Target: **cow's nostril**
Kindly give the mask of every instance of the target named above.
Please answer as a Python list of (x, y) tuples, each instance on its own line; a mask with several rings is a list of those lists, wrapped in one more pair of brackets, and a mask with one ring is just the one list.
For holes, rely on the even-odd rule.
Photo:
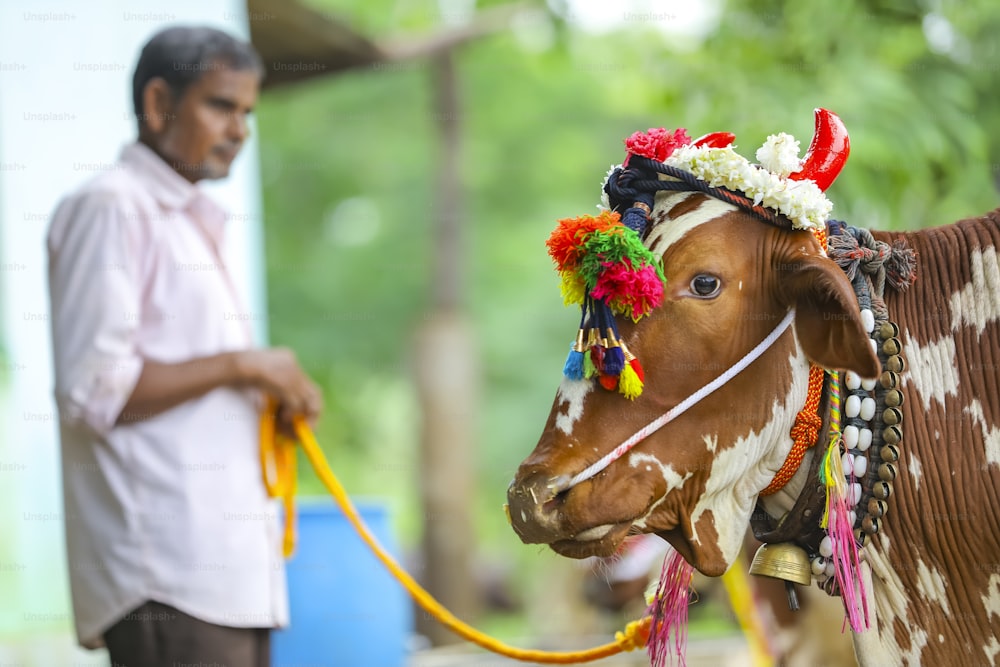
[(553, 514), (559, 510), (564, 503), (569, 490), (563, 490), (565, 491), (560, 491), (555, 495), (542, 504), (541, 509), (544, 514)]

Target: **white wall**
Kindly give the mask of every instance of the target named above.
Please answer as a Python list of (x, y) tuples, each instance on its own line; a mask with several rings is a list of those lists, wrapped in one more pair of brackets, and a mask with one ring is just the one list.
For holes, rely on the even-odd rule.
[[(170, 23), (204, 23), (247, 37), (246, 6), (238, 0), (103, 0), (94, 3), (69, 0), (0, 0), (0, 665), (106, 664), (105, 656), (72, 648), (67, 576), (62, 529), (62, 509), (51, 368), (44, 240), (48, 217), (61, 196), (116, 159), (122, 145), (134, 139), (135, 126), (131, 105), (131, 72), (142, 43), (157, 30)], [(265, 313), (261, 264), (258, 147), (252, 139), (241, 154), (228, 181), (209, 187), (214, 197), (234, 214), (230, 226), (230, 263), (237, 278), (252, 286), (248, 296), (251, 312)], [(265, 338), (264, 322), (256, 320), (259, 341)]]

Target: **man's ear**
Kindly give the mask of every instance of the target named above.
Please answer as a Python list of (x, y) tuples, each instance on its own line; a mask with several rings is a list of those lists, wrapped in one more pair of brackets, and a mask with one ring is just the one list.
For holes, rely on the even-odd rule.
[(780, 289), (789, 306), (796, 309), (794, 325), (798, 339), (809, 360), (824, 368), (854, 371), (864, 378), (874, 378), (879, 375), (880, 365), (867, 333), (860, 322), (859, 309), (853, 288), (843, 272), (833, 261), (820, 255), (803, 253), (790, 262), (779, 265), (786, 270), (777, 272)]
[(162, 132), (172, 112), (174, 104), (174, 97), (169, 85), (163, 78), (155, 77), (146, 83), (142, 93), (143, 107), (143, 122), (152, 133), (157, 134)]

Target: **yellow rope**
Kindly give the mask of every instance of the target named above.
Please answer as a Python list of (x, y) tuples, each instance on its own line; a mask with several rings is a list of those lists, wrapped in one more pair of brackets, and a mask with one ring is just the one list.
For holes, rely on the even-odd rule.
[(296, 542), (296, 516), (294, 502), (297, 481), (296, 468), (295, 441), (284, 434), (276, 430), (276, 403), (269, 396), (267, 406), (260, 421), (260, 453), (263, 481), (269, 497), (282, 499), (285, 513), (285, 521), (283, 537), (283, 554), (286, 559), (293, 554)]
[[(592, 661), (644, 647), (648, 638), (651, 619), (647, 617), (629, 623), (624, 630), (615, 633), (615, 641), (583, 651), (567, 652), (553, 652), (512, 647), (473, 628), (456, 617), (438, 602), (408, 574), (382, 546), (363, 522), (345, 490), (332, 470), (306, 421), (300, 417), (294, 419), (295, 432), (306, 455), (320, 480), (335, 500), (344, 514), (375, 555), (409, 593), (417, 603), (443, 625), (464, 639), (492, 652), (522, 661), (550, 664), (572, 664)], [(295, 542), (294, 521), (295, 461), (294, 443), (275, 429), (275, 405), (269, 402), (261, 421), (261, 459), (265, 486), (272, 497), (280, 497), (284, 500), (286, 520), (284, 546), (286, 556), (290, 554)]]
[(744, 557), (740, 554), (735, 562), (722, 576), (722, 580), (738, 622), (748, 642), (751, 655), (751, 664), (755, 667), (773, 667), (774, 660), (770, 652), (762, 621), (758, 613), (751, 589)]

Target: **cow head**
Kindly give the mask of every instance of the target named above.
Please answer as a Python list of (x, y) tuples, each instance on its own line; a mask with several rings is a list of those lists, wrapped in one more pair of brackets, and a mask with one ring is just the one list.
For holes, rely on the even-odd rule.
[[(859, 320), (856, 298), (848, 280), (810, 232), (769, 226), (733, 205), (697, 192), (657, 193), (644, 244), (662, 259), (666, 285), (664, 303), (640, 322), (621, 324), (621, 337), (645, 366), (645, 391), (632, 402), (590, 380), (562, 380), (543, 432), (533, 452), (522, 462), (507, 493), (512, 526), (524, 542), (548, 544), (558, 553), (575, 558), (610, 555), (630, 532), (655, 533), (667, 540), (691, 564), (706, 575), (722, 575), (738, 554), (756, 499), (784, 462), (793, 442), (788, 433), (804, 401), (810, 361), (825, 368), (852, 370), (867, 378), (878, 374), (878, 362)], [(772, 331), (792, 308), (795, 322), (763, 355), (733, 379), (593, 477), (570, 487), (571, 479), (630, 436), (730, 368)]]

